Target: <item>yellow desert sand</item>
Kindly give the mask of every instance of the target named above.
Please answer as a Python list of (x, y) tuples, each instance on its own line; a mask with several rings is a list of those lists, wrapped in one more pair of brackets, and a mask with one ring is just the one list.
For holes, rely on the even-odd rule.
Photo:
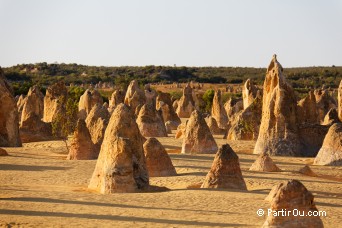
[[(0, 157), (0, 227), (147, 227), (261, 227), (267, 219), (267, 214), (259, 217), (256, 213), (258, 209), (266, 210), (271, 206), (265, 199), (272, 187), (282, 182), (294, 179), (301, 181), (305, 186), (315, 197), (315, 205), (319, 211), (326, 211), (327, 216), (321, 218), (325, 227), (338, 227), (342, 220), (342, 167), (316, 166), (312, 165), (314, 158), (271, 157), (282, 171), (277, 173), (248, 171), (258, 155), (253, 154), (254, 141), (228, 141), (233, 150), (238, 154), (243, 177), (246, 183), (248, 191), (232, 190), (200, 189), (197, 183), (202, 183), (212, 164), (215, 155), (196, 155), (180, 154), (182, 139), (175, 139), (174, 132), (167, 137), (158, 138), (169, 153), (178, 175), (169, 177), (150, 177), (150, 185), (167, 187), (170, 191), (162, 191), (138, 193), (118, 193), (103, 195), (96, 192), (91, 192), (87, 188), (96, 164), (96, 160), (66, 160), (67, 152), (63, 141), (50, 141), (24, 144), (22, 148), (6, 148), (9, 156)], [(308, 163), (317, 177), (302, 175), (297, 171)], [(228, 142), (220, 135), (214, 135), (215, 139), (219, 147)]]

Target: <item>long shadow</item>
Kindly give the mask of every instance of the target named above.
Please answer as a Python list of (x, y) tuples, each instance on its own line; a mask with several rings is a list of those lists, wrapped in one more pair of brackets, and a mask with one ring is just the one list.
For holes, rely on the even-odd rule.
[(157, 210), (178, 211), (199, 212), (221, 213), (224, 214), (234, 214), (234, 212), (225, 212), (221, 211), (203, 210), (186, 209), (176, 208), (178, 209), (167, 208), (139, 206), (131, 205), (120, 204), (106, 203), (97, 202), (77, 201), (71, 200), (53, 199), (49, 198), (29, 197), (15, 197), (11, 198), (0, 198), (0, 201), (5, 201), (34, 202), (51, 203), (72, 204), (79, 205), (94, 206), (115, 207), (121, 208), (140, 209)]
[[(244, 178), (259, 179), (265, 179), (276, 180), (285, 181), (293, 179), (297, 179), (301, 180), (298, 178), (283, 178), (271, 177), (267, 177), (253, 176), (243, 175)], [(336, 182), (321, 181), (317, 180), (311, 181), (313, 180), (303, 180), (304, 182), (321, 183), (325, 183), (336, 184)], [(275, 174), (277, 174), (276, 172)]]
[(180, 176), (189, 176), (187, 175), (191, 176), (189, 175), (196, 176), (206, 176), (208, 172), (189, 172), (187, 173), (182, 173), (177, 175)]
[(178, 165), (180, 166), (175, 165), (176, 168), (185, 168), (200, 169), (204, 169), (209, 171), (210, 167), (198, 166), (184, 165)]
[(34, 166), (24, 165), (6, 164), (0, 164), (0, 170), (8, 170), (25, 171), (37, 171), (54, 170), (65, 170), (70, 169), (69, 167), (65, 167), (49, 166)]
[(342, 206), (341, 204), (337, 205), (337, 204), (326, 203), (320, 202), (316, 202), (314, 203), (318, 206), (323, 206), (334, 207), (341, 208)]
[(173, 158), (185, 159), (200, 160), (204, 160), (213, 161), (214, 157), (212, 156), (213, 157), (207, 156), (200, 156), (185, 154), (170, 154), (170, 157)]
[(120, 220), (118, 221), (139, 222), (147, 222), (151, 223), (170, 224), (183, 225), (204, 226), (212, 226), (231, 227), (246, 226), (246, 224), (219, 223), (204, 222), (196, 221), (174, 220), (155, 218), (145, 218), (129, 216), (106, 215), (84, 214), (69, 213), (61, 212), (48, 212), (36, 211), (14, 210), (8, 210), (0, 209), (1, 214), (13, 215), (34, 216), (41, 216), (39, 217), (48, 216), (58, 217), (71, 218), (78, 218), (93, 219), (110, 220), (115, 221)]
[(180, 149), (183, 147), (179, 146), (175, 146), (167, 144), (165, 146), (166, 149)]

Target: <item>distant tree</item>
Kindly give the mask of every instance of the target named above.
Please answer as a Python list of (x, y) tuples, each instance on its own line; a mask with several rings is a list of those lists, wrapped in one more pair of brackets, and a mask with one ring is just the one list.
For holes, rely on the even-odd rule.
[(206, 91), (203, 95), (203, 97), (202, 97), (205, 103), (205, 108), (204, 108), (206, 112), (210, 112), (211, 110), (214, 96), (214, 92), (215, 93), (213, 89), (210, 89)]

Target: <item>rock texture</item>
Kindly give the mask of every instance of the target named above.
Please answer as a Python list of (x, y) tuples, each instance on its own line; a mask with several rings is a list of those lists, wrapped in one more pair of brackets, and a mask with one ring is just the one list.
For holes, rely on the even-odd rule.
[(338, 166), (342, 166), (342, 123), (334, 123), (329, 129), (329, 130), (324, 139), (323, 144), (316, 157), (314, 161), (315, 166), (316, 165), (325, 165)]
[(112, 94), (109, 101), (109, 105), (108, 109), (109, 113), (112, 113), (116, 107), (118, 104), (119, 106), (119, 104), (124, 102), (125, 94), (125, 92), (121, 90), (115, 90)]
[(338, 90), (338, 115), (341, 122), (342, 122), (342, 80), (341, 80)]
[(184, 122), (186, 123), (181, 123), (177, 128), (177, 130), (175, 134), (175, 138), (177, 139), (179, 138), (183, 138), (186, 130), (186, 125), (188, 121)]
[(56, 119), (59, 114), (63, 115), (65, 112), (65, 106), (67, 99), (67, 89), (63, 81), (59, 81), (61, 82), (56, 83), (48, 88), (46, 91), (46, 94), (44, 98), (44, 112), (43, 121), (46, 122), (52, 122)]
[(173, 176), (177, 175), (176, 171), (169, 156), (166, 151), (162, 144), (155, 138), (150, 138), (144, 143), (143, 147), (146, 160), (146, 164), (148, 171), (150, 177), (154, 177)]
[(334, 108), (330, 109), (329, 111), (324, 118), (323, 123), (322, 121), (322, 125), (332, 125), (332, 124), (340, 122), (338, 115), (338, 111)]
[(92, 142), (90, 134), (85, 122), (83, 119), (79, 119), (77, 123), (76, 128), (74, 132), (73, 137), (67, 158), (67, 160), (87, 160), (96, 159), (98, 155), (98, 154), (95, 150), (93, 142)]
[(212, 117), (216, 119), (219, 128), (226, 129), (227, 127), (228, 119), (227, 114), (222, 103), (221, 92), (220, 90), (216, 90), (214, 95), (212, 107), (211, 113)]
[(97, 155), (98, 155), (100, 151), (101, 145), (103, 141), (105, 133), (109, 120), (110, 116), (109, 113), (106, 108), (98, 104), (96, 104), (92, 109), (87, 117), (85, 121), (91, 136), (91, 140), (94, 145), (94, 150), (95, 150)]
[(239, 161), (238, 157), (231, 147), (227, 143), (218, 150), (215, 156), (211, 169), (208, 173), (201, 187), (202, 188), (215, 188), (232, 189), (236, 189), (247, 190), (247, 188), (241, 172)]
[(120, 103), (114, 111), (110, 119), (108, 126), (106, 130), (104, 139), (94, 172), (90, 181), (89, 188), (98, 191), (103, 194), (107, 193), (124, 192), (134, 192), (140, 189), (148, 188), (149, 184), (149, 179), (143, 148), (143, 138), (139, 131), (138, 127), (135, 121), (133, 113), (128, 106)]
[(171, 130), (176, 130), (178, 126), (181, 122), (180, 118), (178, 116), (174, 110), (171, 100), (170, 94), (168, 93), (159, 92), (157, 97), (156, 100), (156, 109), (161, 111), (162, 113), (163, 119), (165, 123), (169, 121), (170, 121), (170, 124), (169, 125)]
[(51, 139), (52, 135), (52, 131), (51, 124), (43, 122), (42, 119), (44, 112), (44, 95), (40, 91), (39, 86), (34, 86), (29, 89), (29, 91), (27, 95), (23, 102), (24, 104), (22, 109), (22, 113), (20, 125), (20, 135), (22, 142), (30, 142), (41, 141)]
[(260, 154), (268, 153), (270, 155), (295, 156), (300, 156), (300, 145), (297, 133), (296, 110), (297, 102), (292, 87), (287, 83), (283, 74), (283, 69), (277, 59), (275, 54), (267, 70), (263, 88), (263, 95), (262, 118), (258, 138), (253, 153)]
[(139, 129), (141, 133), (144, 137), (167, 137), (167, 134), (165, 126), (162, 118), (159, 112), (155, 110), (153, 106), (146, 104), (147, 105), (143, 105), (139, 112), (139, 114), (136, 121), (138, 125)]
[(177, 106), (176, 112), (179, 117), (182, 118), (189, 118), (191, 114), (195, 109), (195, 103), (193, 99), (192, 92), (192, 87), (191, 89), (189, 82), (184, 89), (183, 92), (183, 94), (180, 100), (178, 101)]
[(276, 172), (281, 171), (276, 165), (273, 161), (269, 155), (265, 154), (260, 154), (258, 158), (256, 160), (252, 165), (249, 170), (252, 171), (270, 172)]
[(216, 153), (218, 148), (216, 143), (204, 119), (199, 111), (195, 110), (192, 113), (186, 125), (182, 146), (182, 153), (199, 154), (211, 154)]
[(21, 142), (19, 134), (19, 119), (17, 105), (14, 97), (12, 94), (12, 90), (6, 80), (2, 70), (0, 66), (0, 147), (17, 147), (21, 146)]
[(287, 182), (279, 184), (279, 185), (273, 188), (268, 197), (271, 202), (271, 210), (281, 212), (281, 210), (291, 211), (292, 213), (286, 216), (277, 216), (272, 213), (268, 215), (267, 219), (263, 225), (263, 227), (278, 227), (287, 228), (298, 227), (323, 228), (323, 224), (319, 216), (298, 216), (293, 215), (294, 209), (298, 210), (300, 214), (304, 213), (305, 215), (309, 212), (318, 212), (314, 202), (314, 197), (311, 192), (308, 191), (302, 183), (296, 180), (291, 180)]
[(332, 96), (331, 97), (328, 90), (324, 90), (318, 89), (320, 90), (315, 90), (314, 92), (316, 99), (316, 103), (318, 115), (318, 119), (317, 121), (318, 123), (322, 123), (324, 120), (324, 118), (329, 111), (329, 110), (333, 108), (337, 108), (337, 106), (336, 102)]
[(79, 105), (79, 118), (83, 119), (85, 120), (87, 116), (90, 112), (93, 107), (97, 104), (101, 105), (103, 104), (103, 100), (100, 94), (97, 90), (93, 89), (87, 89), (84, 93), (80, 98)]
[(318, 113), (316, 105), (316, 98), (313, 91), (310, 91), (308, 95), (304, 98), (298, 102), (297, 109), (297, 122), (300, 123), (319, 123), (318, 120)]
[(250, 105), (251, 105), (256, 97), (258, 92), (258, 88), (256, 87), (254, 83), (251, 79), (247, 79), (243, 87), (242, 93), (243, 101), (243, 109), (245, 109)]
[(262, 100), (261, 96), (257, 96), (259, 97), (254, 98), (253, 103), (251, 104), (245, 109), (236, 114), (234, 118), (233, 117), (228, 131), (227, 138), (229, 140), (255, 140), (257, 139), (259, 134), (260, 122), (262, 114)]
[(206, 120), (206, 122), (210, 130), (210, 131), (213, 135), (216, 134), (216, 135), (223, 134), (225, 133), (225, 129), (223, 129), (219, 128), (219, 127), (215, 119), (211, 116), (209, 116)]
[(143, 105), (146, 103), (146, 99), (144, 91), (141, 89), (140, 88), (137, 81), (136, 80), (132, 80), (134, 81), (131, 81), (127, 89), (124, 100), (124, 103), (130, 107), (133, 113), (135, 111), (138, 105)]
[(19, 117), (19, 124), (21, 121), (22, 110), (24, 105), (25, 100), (25, 96), (23, 94), (19, 96), (17, 100), (17, 105)]
[(144, 90), (145, 88), (145, 90), (146, 104), (150, 105), (154, 107), (156, 107), (156, 104), (157, 92), (150, 87), (150, 84), (146, 84)]

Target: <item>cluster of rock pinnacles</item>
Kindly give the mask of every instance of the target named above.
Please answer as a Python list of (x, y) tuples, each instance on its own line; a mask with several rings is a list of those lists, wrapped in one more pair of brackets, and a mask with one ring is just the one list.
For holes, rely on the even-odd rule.
[[(228, 144), (218, 147), (213, 135), (223, 135), (229, 140), (256, 140), (254, 154), (260, 154), (249, 170), (260, 172), (281, 172), (270, 156), (300, 156), (315, 157), (314, 164), (342, 166), (342, 80), (338, 92), (337, 103), (327, 90), (312, 90), (307, 96), (298, 102), (294, 91), (285, 78), (283, 68), (274, 55), (268, 67), (262, 90), (249, 79), (245, 82), (242, 91), (242, 100), (230, 99), (223, 105), (222, 101), (221, 90), (215, 91), (211, 115), (206, 117), (198, 110), (200, 99), (189, 83), (184, 87), (182, 97), (178, 100), (173, 99), (168, 93), (156, 92), (148, 84), (142, 89), (135, 80), (130, 83), (126, 91), (115, 90), (111, 96), (108, 104), (104, 103), (99, 91), (89, 88), (81, 97), (79, 103), (79, 117), (69, 150), (67, 159), (74, 160), (98, 159), (88, 187), (101, 193), (132, 192), (149, 189), (149, 177), (173, 176), (177, 174), (169, 155), (161, 143), (154, 137), (166, 137), (172, 130), (176, 130), (176, 138), (182, 138), (181, 154), (215, 154), (212, 165), (200, 188), (238, 189), (248, 191), (242, 174), (238, 156)], [(37, 86), (31, 87), (26, 97), (22, 95), (15, 99), (0, 67), (0, 147), (20, 147), (21, 143), (50, 139), (52, 135), (51, 123), (58, 115), (66, 112), (67, 89), (63, 81), (48, 87), (45, 97)], [(295, 208), (305, 211), (317, 211), (313, 199), (313, 195), (298, 181), (292, 180), (274, 187), (267, 198), (271, 202), (271, 210), (291, 209)], [(311, 219), (303, 217), (277, 217), (270, 215), (262, 227), (324, 227), (318, 216)], [(0, 156), (8, 155), (5, 149), (0, 148)], [(308, 166), (302, 172), (311, 171)], [(182, 123), (181, 118), (190, 118)]]

